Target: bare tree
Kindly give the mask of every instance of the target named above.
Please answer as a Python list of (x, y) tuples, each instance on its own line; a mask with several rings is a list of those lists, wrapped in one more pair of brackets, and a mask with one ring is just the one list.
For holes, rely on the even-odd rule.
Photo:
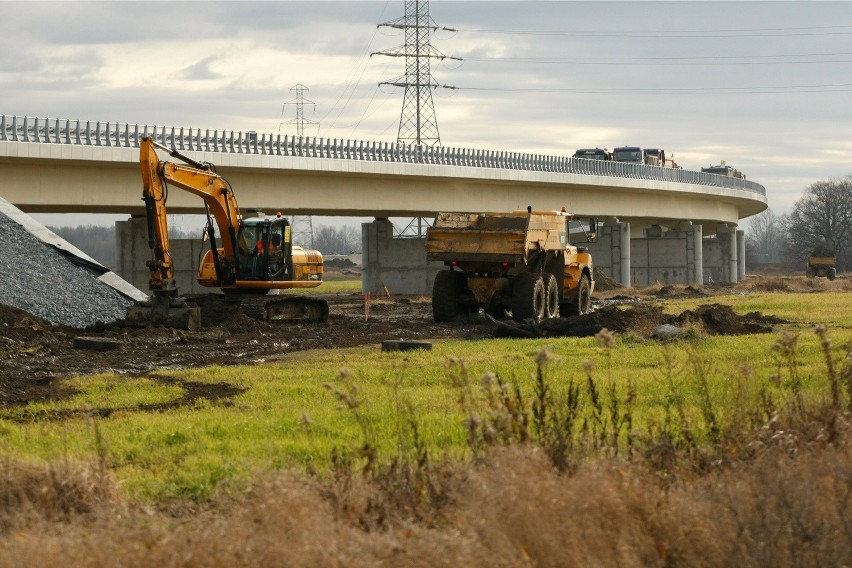
[(746, 241), (747, 251), (750, 257), (748, 260), (749, 264), (758, 264), (775, 263), (784, 261), (787, 247), (789, 219), (787, 215), (776, 216), (771, 209), (768, 209), (750, 219), (746, 235)]
[(321, 226), (314, 232), (314, 247), (324, 254), (333, 255), (344, 255), (361, 251), (361, 235), (359, 230), (351, 226), (344, 226), (340, 228), (336, 228), (331, 226)]
[(72, 244), (105, 266), (110, 267), (115, 266), (116, 250), (115, 229), (113, 225), (108, 227), (91, 225), (81, 225), (74, 227), (64, 227), (48, 226), (47, 228)]
[(790, 216), (790, 252), (800, 260), (805, 258), (815, 249), (826, 246), (832, 248), (838, 259), (838, 267), (848, 269), (852, 264), (852, 175), (845, 178), (817, 182), (808, 187), (803, 195), (795, 204)]

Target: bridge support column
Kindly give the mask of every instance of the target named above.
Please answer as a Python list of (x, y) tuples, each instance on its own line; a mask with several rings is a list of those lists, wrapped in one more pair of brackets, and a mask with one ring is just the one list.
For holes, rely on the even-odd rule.
[(630, 224), (621, 222), (616, 219), (610, 219), (604, 221), (598, 230), (598, 239), (596, 243), (581, 245), (587, 247), (592, 254), (593, 262), (596, 269), (601, 269), (609, 276), (624, 287), (631, 287), (631, 257)]
[(444, 268), (442, 263), (431, 262), (426, 261), (425, 238), (393, 238), (393, 225), (388, 219), (377, 219), (373, 222), (362, 224), (362, 241), (363, 263), (362, 292), (377, 295), (386, 293), (409, 295), (431, 295), (431, 289), (435, 274)]
[(735, 283), (745, 276), (744, 232), (723, 223), (717, 225), (715, 238), (704, 239), (703, 243), (705, 279), (707, 283)]
[(643, 238), (631, 238), (632, 264), (632, 279), (635, 286), (649, 286), (658, 282), (662, 284), (701, 284), (703, 279), (702, 227), (685, 220), (674, 229), (666, 229), (656, 224), (644, 230)]
[[(144, 292), (149, 293), (150, 272), (145, 263), (153, 257), (148, 244), (147, 224), (145, 216), (134, 216), (126, 221), (117, 221), (115, 225), (116, 233), (116, 272), (125, 280)], [(199, 239), (170, 239), (170, 243), (175, 270), (175, 277), (180, 294), (212, 292), (218, 290), (200, 286), (196, 280), (197, 271), (202, 245)]]
[(736, 233), (737, 246), (738, 250), (738, 261), (737, 278), (740, 282), (744, 281), (746, 277), (745, 255), (745, 236), (744, 231), (738, 230)]

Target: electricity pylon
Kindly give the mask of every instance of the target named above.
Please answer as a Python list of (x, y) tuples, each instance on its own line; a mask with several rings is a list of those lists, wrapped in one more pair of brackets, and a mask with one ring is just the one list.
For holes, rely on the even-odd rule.
[(405, 75), (391, 81), (378, 83), (381, 85), (391, 85), (405, 88), (398, 133), (398, 142), (419, 145), (440, 145), (440, 136), (432, 96), (432, 90), (439, 87), (455, 89), (455, 87), (437, 84), (431, 76), (430, 59), (461, 59), (446, 56), (430, 45), (430, 33), (438, 29), (457, 31), (450, 28), (439, 28), (429, 15), (429, 0), (405, 0), (405, 17), (378, 25), (405, 30), (405, 44), (399, 47), (370, 54), (397, 57), (405, 57), (406, 65)]
[(296, 99), (285, 102), (282, 108), (282, 117), (287, 104), (296, 104), (296, 118), (279, 123), (279, 134), (281, 125), (286, 124), (296, 124), (297, 128), (297, 135), (301, 138), (304, 134), (304, 124), (315, 125), (319, 125), (318, 122), (304, 118), (304, 107), (305, 103), (313, 105), (315, 111), (315, 102), (304, 99), (304, 92), (310, 89), (302, 84), (298, 84), (289, 90), (296, 91)]
[[(304, 103), (313, 104), (315, 109), (315, 102), (304, 99), (304, 92), (310, 89), (302, 84), (298, 84), (289, 90), (296, 92), (296, 99), (284, 103), (282, 107), (282, 117), (286, 104), (295, 104), (297, 112), (296, 119), (283, 122), (279, 124), (279, 133), (282, 124), (296, 124), (297, 128), (297, 134), (300, 138), (304, 136), (304, 124), (318, 125), (318, 122), (304, 118)], [(313, 250), (314, 243), (311, 216), (297, 216), (293, 215), (288, 218), (291, 226), (291, 236), (293, 244), (303, 246)]]

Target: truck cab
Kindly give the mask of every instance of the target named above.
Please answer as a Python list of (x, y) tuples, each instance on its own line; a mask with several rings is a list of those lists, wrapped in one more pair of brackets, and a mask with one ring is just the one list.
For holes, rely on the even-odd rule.
[(595, 148), (591, 149), (579, 149), (574, 153), (573, 158), (607, 161), (612, 160), (612, 154), (605, 149)]
[(644, 153), (641, 147), (635, 147), (626, 146), (613, 149), (612, 157), (613, 161), (620, 162), (642, 164), (644, 163)]

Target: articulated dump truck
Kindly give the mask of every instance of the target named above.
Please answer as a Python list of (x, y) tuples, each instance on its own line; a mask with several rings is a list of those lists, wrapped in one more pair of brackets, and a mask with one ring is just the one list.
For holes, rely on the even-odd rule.
[(505, 317), (508, 311), (517, 322), (581, 314), (589, 311), (594, 287), (592, 257), (586, 249), (569, 244), (569, 234), (582, 235), (583, 242), (593, 242), (596, 238), (596, 222), (592, 219), (578, 221), (565, 212), (529, 210), (505, 213), (439, 213), (426, 235), (426, 251), (428, 261), (441, 261), (449, 268), (438, 273), (434, 282), (432, 300), (434, 321), (449, 322), (458, 314), (475, 313), (482, 307), (489, 316), (496, 318)]

